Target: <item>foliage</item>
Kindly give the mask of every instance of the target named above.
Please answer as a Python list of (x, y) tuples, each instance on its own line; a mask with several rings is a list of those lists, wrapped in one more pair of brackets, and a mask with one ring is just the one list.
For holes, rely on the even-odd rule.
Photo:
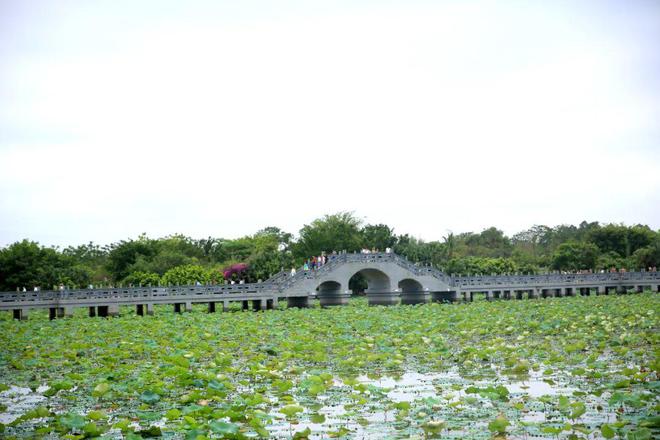
[(573, 271), (589, 269), (595, 269), (598, 255), (598, 250), (597, 246), (591, 243), (569, 241), (558, 246), (552, 256), (552, 268), (558, 270), (568, 270)]
[(361, 221), (348, 212), (341, 212), (336, 214), (326, 215), (323, 218), (314, 220), (311, 224), (303, 226), (300, 232), (300, 237), (293, 247), (294, 251), (294, 255), (299, 262), (311, 256), (320, 255), (324, 252), (329, 253), (333, 251), (343, 251), (352, 252), (357, 251), (362, 247), (363, 239), (360, 229)]
[[(317, 219), (302, 227), (298, 239), (276, 227), (266, 227), (255, 234), (234, 239), (214, 238), (195, 239), (178, 234), (156, 239), (141, 235), (136, 239), (125, 240), (105, 246), (90, 243), (78, 246), (70, 246), (61, 251), (26, 240), (14, 243), (0, 250), (0, 290), (39, 286), (46, 290), (61, 283), (69, 287), (84, 287), (91, 283), (98, 286), (116, 283), (139, 285), (158, 284), (157, 278), (176, 267), (193, 265), (202, 267), (209, 272), (210, 280), (220, 281), (220, 269), (236, 263), (246, 264), (249, 268), (242, 278), (249, 282), (256, 282), (301, 265), (304, 260), (323, 252), (342, 251), (353, 252), (364, 248), (384, 250), (388, 247), (417, 264), (434, 266), (449, 273), (471, 274), (535, 273), (553, 270), (568, 270), (624, 268), (631, 270), (660, 266), (660, 233), (644, 225), (600, 224), (596, 222), (583, 222), (578, 225), (560, 225), (553, 227), (536, 225), (509, 238), (499, 229), (491, 227), (477, 233), (446, 233), (440, 241), (425, 241), (406, 234), (396, 235), (390, 226), (383, 224), (363, 224), (352, 213), (340, 212)], [(359, 290), (363, 283), (357, 278), (350, 287)]]
[(445, 268), (446, 272), (452, 274), (484, 274), (488, 275), (495, 274), (510, 274), (518, 271), (518, 267), (514, 260), (510, 258), (496, 258), (474, 257), (464, 257), (466, 258), (453, 259), (448, 262)]
[(45, 289), (49, 289), (61, 283), (71, 286), (78, 286), (85, 285), (90, 281), (90, 276), (84, 266), (77, 264), (73, 257), (60, 253), (55, 249), (41, 246), (37, 243), (27, 240), (23, 240), (0, 250), (0, 289), (5, 291), (25, 287), (31, 290), (35, 285)]
[(362, 246), (368, 249), (376, 249), (382, 252), (388, 248), (392, 248), (396, 242), (396, 237), (390, 227), (384, 224), (375, 224), (377, 225), (368, 224), (363, 227), (361, 231), (362, 237)]
[(184, 265), (182, 266), (177, 266), (169, 270), (162, 276), (161, 281), (162, 285), (193, 285), (198, 283), (203, 284), (209, 284), (213, 280), (217, 281), (220, 277), (220, 274), (215, 274), (211, 271), (199, 265)]
[(161, 281), (161, 277), (155, 273), (151, 273), (136, 271), (128, 275), (123, 281), (123, 285), (142, 286), (158, 286)]
[(347, 307), (276, 310), (256, 313), (208, 313), (198, 309), (182, 315), (172, 313), (170, 306), (155, 306), (155, 316), (137, 317), (125, 307), (117, 319), (87, 318), (85, 310), (78, 310), (73, 318), (49, 321), (46, 313), (31, 313), (29, 322), (12, 321), (10, 314), (0, 314), (0, 369), (4, 383), (32, 389), (42, 400), (30, 407), (0, 384), (1, 398), (17, 412), (2, 428), (7, 438), (120, 436), (126, 438), (161, 436), (168, 438), (328, 438), (436, 438), (441, 437), (486, 438), (487, 433), (514, 438), (655, 438), (660, 424), (657, 416), (660, 366), (657, 359), (660, 295), (648, 293), (638, 295), (577, 297), (519, 301), (476, 302), (468, 304), (380, 307), (369, 307), (364, 300), (355, 300)]

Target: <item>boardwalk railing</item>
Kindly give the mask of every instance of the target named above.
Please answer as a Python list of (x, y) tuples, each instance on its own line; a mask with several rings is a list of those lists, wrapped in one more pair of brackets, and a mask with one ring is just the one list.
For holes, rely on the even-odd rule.
[(440, 281), (447, 288), (445, 294), (486, 291), (535, 289), (578, 289), (599, 288), (605, 292), (612, 288), (634, 287), (638, 289), (649, 287), (657, 292), (660, 282), (660, 272), (599, 273), (587, 274), (566, 274), (467, 276), (450, 276), (431, 266), (421, 266), (393, 253), (341, 253), (327, 256), (327, 263), (312, 270), (297, 270), (293, 276), (287, 271), (280, 272), (264, 282), (244, 284), (224, 284), (207, 286), (145, 287), (123, 288), (71, 289), (55, 291), (0, 292), (0, 310), (14, 310), (16, 316), (20, 316), (20, 309), (37, 308), (52, 308), (100, 305), (105, 307), (109, 304), (135, 304), (141, 307), (157, 303), (188, 304), (196, 302), (208, 302), (210, 309), (215, 309), (215, 302), (225, 301), (260, 301), (273, 306), (279, 297), (291, 298), (291, 304), (304, 304), (300, 296), (312, 296), (315, 292), (305, 292), (303, 288), (297, 289), (296, 285), (310, 287), (305, 281), (324, 277), (340, 266), (347, 263), (361, 263), (365, 269), (384, 264), (396, 264), (417, 277), (432, 277)]

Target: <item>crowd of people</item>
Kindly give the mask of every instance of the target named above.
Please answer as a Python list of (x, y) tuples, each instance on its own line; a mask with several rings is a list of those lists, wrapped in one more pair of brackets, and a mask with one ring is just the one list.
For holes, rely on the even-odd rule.
[[(331, 257), (329, 257), (323, 253), (319, 256), (314, 256), (306, 260), (303, 265), (303, 271), (311, 270), (315, 270), (323, 266), (328, 262)], [(295, 275), (296, 271), (295, 266), (291, 270), (291, 276)], [(336, 255), (337, 253), (333, 251), (332, 255)]]
[[(333, 250), (329, 256), (322, 252), (322, 254), (318, 256), (313, 256), (307, 259), (303, 264), (302, 270), (305, 271), (312, 270), (316, 270), (324, 266), (329, 261), (339, 254), (347, 254), (346, 250), (338, 252)], [(366, 254), (376, 254), (380, 252), (378, 249), (374, 248), (370, 250), (367, 248), (363, 248), (359, 253)], [(292, 277), (296, 275), (296, 268), (292, 266), (290, 273)], [(392, 249), (388, 247), (385, 249), (385, 253), (391, 253)]]

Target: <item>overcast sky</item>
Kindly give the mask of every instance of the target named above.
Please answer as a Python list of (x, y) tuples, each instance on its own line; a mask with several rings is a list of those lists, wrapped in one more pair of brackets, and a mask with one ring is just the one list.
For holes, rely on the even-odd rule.
[(656, 1), (335, 1), (74, 1), (0, 0), (0, 246), (25, 238), (49, 245), (108, 243), (145, 233), (157, 237), (179, 232), (196, 237), (239, 237), (273, 224), (293, 233), (322, 214), (348, 210), (370, 223), (383, 223), (429, 241), (451, 232), (479, 231), (494, 224), (510, 235), (535, 224), (578, 223), (582, 220), (660, 225), (660, 2)]

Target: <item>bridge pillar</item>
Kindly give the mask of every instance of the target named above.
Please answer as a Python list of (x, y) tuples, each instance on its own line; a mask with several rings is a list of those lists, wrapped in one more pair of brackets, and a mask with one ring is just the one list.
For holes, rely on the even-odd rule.
[(189, 301), (182, 303), (174, 303), (174, 309), (175, 313), (180, 313), (183, 311), (187, 312), (191, 312), (192, 310), (192, 303)]
[(227, 312), (229, 309), (229, 302), (230, 301), (226, 300), (224, 301), (223, 302), (223, 312)]
[(136, 307), (136, 315), (140, 316), (144, 316), (145, 314), (149, 315), (153, 315), (154, 313), (153, 303), (147, 303), (145, 304), (137, 304)]
[(403, 292), (400, 294), (401, 304), (405, 305), (424, 304), (430, 302), (431, 298), (431, 293), (427, 291), (410, 291), (406, 292)]
[(348, 305), (351, 294), (349, 290), (344, 292), (332, 293), (323, 293), (319, 292), (317, 296), (321, 307), (337, 306)]
[[(317, 295), (321, 307), (348, 305), (351, 294), (351, 290), (342, 290), (342, 284), (336, 281), (327, 281), (319, 284)], [(344, 286), (348, 286), (347, 282)]]
[(392, 305), (397, 305), (400, 300), (400, 291), (386, 291), (370, 289), (366, 289), (365, 292), (368, 299), (368, 303), (370, 306), (379, 305), (387, 306)]
[(655, 293), (660, 292), (659, 285), (651, 285), (651, 291)]
[(272, 299), (267, 299), (266, 302), (266, 306), (268, 310), (278, 309), (278, 299), (279, 298), (275, 297)]
[(431, 292), (431, 298), (432, 302), (457, 302), (459, 297), (459, 293), (455, 291), (438, 291), (434, 292)]
[(510, 290), (504, 290), (503, 293), (503, 298), (507, 300), (511, 300), (512, 298), (512, 291)]
[(287, 307), (292, 308), (292, 307), (301, 308), (308, 308), (309, 306), (309, 299), (308, 295), (303, 297), (288, 297), (287, 300)]
[(486, 291), (486, 295), (485, 296), (487, 301), (492, 301), (494, 298), (494, 291), (490, 290), (488, 291)]
[(57, 308), (57, 317), (59, 318), (68, 317), (72, 317), (74, 313), (74, 309), (73, 306), (63, 306), (65, 307), (61, 307)]
[(21, 320), (24, 321), (28, 319), (28, 309), (24, 308), (19, 308), (21, 309), (13, 309), (13, 318), (17, 320)]
[(264, 299), (255, 299), (253, 300), (252, 301), (253, 311), (257, 311), (266, 310), (266, 300)]
[(528, 292), (528, 299), (538, 299), (541, 295), (541, 293), (542, 289), (534, 288), (535, 289), (530, 289)]
[(565, 288), (559, 288), (555, 289), (555, 297), (564, 297), (565, 295)]
[(96, 317), (97, 315), (97, 311), (96, 306), (90, 306), (88, 310), (88, 316), (91, 317)]
[(607, 295), (608, 293), (608, 287), (606, 286), (598, 286), (597, 289), (597, 295)]
[(639, 286), (635, 286), (635, 292), (638, 293), (642, 293), (644, 289), (644, 286), (638, 285)]
[(117, 304), (111, 304), (109, 305), (108, 306), (108, 315), (111, 316), (116, 317), (114, 316), (119, 316), (119, 305)]

